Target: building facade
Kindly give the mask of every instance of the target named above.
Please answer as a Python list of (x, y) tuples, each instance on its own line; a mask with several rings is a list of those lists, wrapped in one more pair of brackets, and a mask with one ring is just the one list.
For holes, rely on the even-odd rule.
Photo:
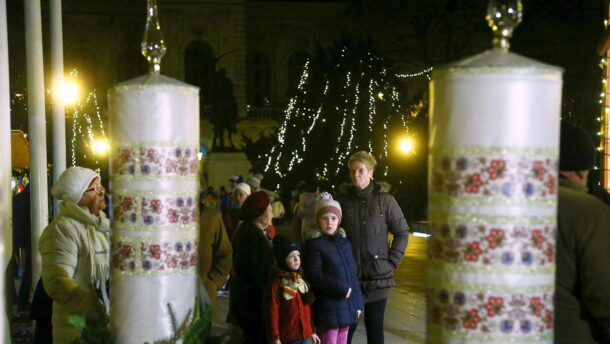
[[(161, 26), (168, 50), (162, 62), (161, 73), (200, 87), (202, 123), (202, 143), (209, 145), (213, 134), (214, 99), (220, 90), (214, 90), (216, 76), (221, 69), (231, 82), (240, 120), (237, 129), (239, 133), (255, 139), (261, 135), (272, 133), (291, 94), (295, 90), (302, 67), (317, 47), (331, 45), (340, 35), (340, 26), (335, 22), (347, 5), (340, 3), (265, 2), (252, 2), (244, 0), (158, 0), (158, 6)], [(146, 1), (123, 1), (63, 0), (64, 67), (67, 74), (76, 69), (78, 83), (85, 93), (95, 89), (101, 105), (105, 108), (107, 90), (111, 85), (146, 73), (148, 67), (139, 51), (145, 25)], [(9, 31), (12, 87), (14, 91), (25, 85), (25, 49), (23, 21), (23, 2), (9, 2)], [(48, 4), (43, 4), (43, 35), (46, 42), (49, 38)], [(48, 44), (45, 44), (45, 68), (48, 64)]]

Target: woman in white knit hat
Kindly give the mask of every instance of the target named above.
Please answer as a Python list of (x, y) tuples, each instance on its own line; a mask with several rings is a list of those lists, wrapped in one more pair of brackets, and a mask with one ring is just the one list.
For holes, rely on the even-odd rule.
[(109, 222), (103, 211), (106, 207), (104, 196), (105, 190), (101, 184), (99, 175), (92, 170), (76, 166), (69, 168), (63, 172), (53, 186), (51, 192), (54, 197), (59, 200), (59, 213), (45, 229), (40, 239), (39, 248), (42, 258), (42, 278), (45, 289), (53, 301), (53, 342), (58, 343), (71, 343), (80, 337), (77, 329), (69, 323), (69, 318), (74, 315), (84, 316), (88, 326), (105, 321), (108, 313), (108, 294), (106, 289), (109, 273)]
[(222, 214), (224, 224), (230, 240), (233, 235), (236, 230), (239, 223), (240, 211), (242, 205), (246, 199), (251, 193), (251, 189), (249, 185), (243, 182), (235, 185), (232, 194), (232, 206), (224, 210)]

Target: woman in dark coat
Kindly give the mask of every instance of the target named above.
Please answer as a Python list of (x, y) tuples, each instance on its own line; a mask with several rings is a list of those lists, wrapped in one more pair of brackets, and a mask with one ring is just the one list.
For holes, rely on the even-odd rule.
[(274, 262), (271, 241), (265, 231), (272, 223), (272, 212), (269, 198), (263, 190), (249, 195), (241, 209), (241, 218), (244, 222), (240, 224), (232, 239), (234, 276), (230, 288), (230, 313), (237, 324), (244, 331), (245, 343), (260, 344), (266, 343), (266, 338), (262, 306), (262, 297), (266, 284), (270, 269)]
[[(342, 227), (346, 230), (347, 238), (351, 243), (358, 268), (359, 278), (365, 298), (364, 313), (368, 344), (384, 344), (383, 326), (385, 308), (390, 289), (395, 286), (394, 271), (402, 261), (408, 240), (408, 226), (403, 213), (393, 196), (389, 193), (381, 192), (375, 184), (371, 182), (376, 164), (375, 158), (367, 152), (361, 150), (350, 157), (348, 164), (352, 185), (347, 195), (339, 201), (343, 210)], [(357, 324), (350, 328), (350, 343)], [(389, 232), (394, 236), (390, 246), (388, 239)]]

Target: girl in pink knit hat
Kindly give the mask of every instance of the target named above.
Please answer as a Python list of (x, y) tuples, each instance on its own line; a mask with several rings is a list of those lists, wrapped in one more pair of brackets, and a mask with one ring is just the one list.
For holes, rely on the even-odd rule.
[(357, 269), (350, 242), (346, 239), (344, 230), (339, 227), (342, 215), (341, 205), (328, 193), (323, 192), (316, 203), (315, 212), (318, 227), (306, 233), (305, 238), (304, 261), (303, 268), (316, 296), (316, 301), (313, 306), (315, 325), (322, 344), (347, 344), (350, 325), (357, 323), (364, 304), (357, 274)]

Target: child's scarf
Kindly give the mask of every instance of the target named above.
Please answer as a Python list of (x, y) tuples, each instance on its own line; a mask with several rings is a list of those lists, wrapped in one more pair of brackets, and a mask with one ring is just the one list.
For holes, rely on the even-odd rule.
[(281, 284), (282, 294), (285, 300), (290, 300), (295, 297), (299, 291), (302, 295), (309, 291), (308, 285), (304, 280), (299, 272), (283, 272), (281, 279)]

